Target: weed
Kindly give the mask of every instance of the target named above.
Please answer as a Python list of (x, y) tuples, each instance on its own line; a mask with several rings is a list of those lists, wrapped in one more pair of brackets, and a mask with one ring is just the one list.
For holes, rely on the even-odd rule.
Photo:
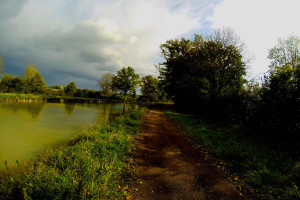
[(7, 166), (6, 169), (0, 172), (0, 199), (122, 199), (127, 195), (121, 190), (127, 186), (130, 180), (131, 172), (127, 170), (130, 157), (131, 148), (140, 126), (141, 110), (138, 110), (115, 121), (110, 124), (100, 127), (92, 127), (79, 136), (71, 140), (68, 145), (64, 146), (54, 150), (49, 150), (34, 160), (29, 165), (20, 164), (16, 167)]
[(292, 153), (273, 148), (251, 138), (241, 130), (233, 129), (226, 130), (210, 123), (205, 122), (203, 119), (192, 115), (166, 111), (166, 114), (179, 125), (182, 129), (191, 139), (194, 143), (201, 146), (205, 149), (215, 158), (217, 163), (225, 169), (234, 182), (239, 182), (241, 188), (244, 188), (244, 192), (251, 192), (259, 199), (299, 199), (300, 171), (299, 157), (291, 156)]

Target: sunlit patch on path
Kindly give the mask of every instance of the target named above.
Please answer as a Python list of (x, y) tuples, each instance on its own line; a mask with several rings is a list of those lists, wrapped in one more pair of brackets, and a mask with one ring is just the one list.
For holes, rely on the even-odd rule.
[(193, 199), (201, 199), (205, 200), (212, 199), (221, 199), (228, 200), (243, 199), (233, 187), (222, 174), (222, 172), (215, 168), (209, 161), (205, 160), (201, 152), (194, 148), (190, 143), (182, 134), (173, 122), (169, 120), (161, 110), (157, 109), (151, 109), (144, 119), (143, 132), (138, 140), (138, 149), (135, 153), (135, 159), (138, 185), (137, 190), (133, 195), (133, 199), (147, 200), (164, 199), (180, 199), (184, 200)]

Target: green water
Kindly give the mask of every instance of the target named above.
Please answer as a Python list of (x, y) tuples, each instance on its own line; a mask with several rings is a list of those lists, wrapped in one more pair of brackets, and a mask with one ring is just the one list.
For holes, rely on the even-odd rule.
[(40, 153), (47, 148), (57, 145), (65, 143), (71, 138), (90, 126), (93, 125), (100, 125), (112, 120), (138, 106), (131, 104), (74, 104), (52, 103), (0, 103), (0, 168), (2, 167), (4, 162), (13, 163), (17, 160), (21, 162), (29, 159), (38, 153)]

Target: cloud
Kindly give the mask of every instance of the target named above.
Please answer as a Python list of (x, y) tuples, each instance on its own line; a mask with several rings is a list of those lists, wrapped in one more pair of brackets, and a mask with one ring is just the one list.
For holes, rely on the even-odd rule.
[(28, 0), (1, 0), (0, 5), (0, 20), (3, 20), (8, 19), (14, 17), (16, 17), (20, 12), (27, 1)]
[(257, 77), (261, 77), (264, 73), (268, 71), (269, 61), (267, 58), (268, 54), (268, 50), (276, 45), (278, 38), (284, 38), (292, 34), (300, 34), (300, 26), (297, 25), (300, 17), (300, 12), (298, 11), (299, 5), (299, 0), (286, 0), (284, 1), (278, 0), (225, 0), (216, 7), (214, 14), (210, 19), (213, 23), (213, 28), (219, 28), (224, 26), (228, 26), (234, 29), (239, 36), (245, 41), (250, 53), (255, 55), (255, 59), (252, 63), (252, 76)]
[(66, 85), (73, 80), (78, 87), (96, 88), (96, 81), (105, 72), (115, 72), (122, 67), (133, 66), (142, 76), (155, 73), (154, 65), (160, 60), (160, 52), (159, 45), (167, 40), (183, 36), (201, 28), (206, 23), (206, 19), (212, 12), (219, 0), (207, 1), (190, 0), (186, 1), (176, 0), (154, 0), (150, 1), (142, 0), (117, 0), (113, 1), (109, 0), (98, 1), (94, 0), (45, 0), (11, 1), (5, 0), (4, 4), (7, 11), (0, 15), (0, 22), (0, 48), (6, 64), (6, 72), (21, 75), (28, 64), (34, 64), (44, 76), (48, 85)]

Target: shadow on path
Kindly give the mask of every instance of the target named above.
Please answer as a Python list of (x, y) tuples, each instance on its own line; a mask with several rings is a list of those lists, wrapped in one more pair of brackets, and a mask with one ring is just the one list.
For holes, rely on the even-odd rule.
[(138, 182), (142, 183), (137, 186), (138, 190), (133, 195), (133, 199), (140, 200), (162, 200), (166, 199), (183, 200), (194, 200), (198, 199), (205, 200), (236, 200), (243, 199), (238, 192), (222, 174), (222, 172), (217, 169), (207, 161), (199, 150), (193, 148), (191, 144), (184, 136), (172, 121), (168, 119), (160, 109), (152, 109), (145, 116), (143, 128), (143, 132), (138, 139), (138, 148), (135, 154), (136, 169)]

